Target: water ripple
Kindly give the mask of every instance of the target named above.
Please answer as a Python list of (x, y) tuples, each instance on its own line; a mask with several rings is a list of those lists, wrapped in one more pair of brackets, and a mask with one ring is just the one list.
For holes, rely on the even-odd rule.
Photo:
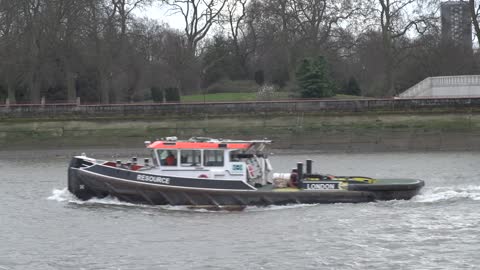
[(479, 153), (372, 153), (368, 154), (345, 154), (274, 156), (271, 163), (278, 168), (291, 168), (295, 162), (310, 158), (317, 161), (314, 166), (317, 170), (345, 175), (364, 175), (376, 177), (410, 177), (426, 180), (426, 186), (420, 194), (409, 201), (396, 201), (349, 204), (272, 206), (268, 207), (248, 207), (243, 211), (237, 212), (200, 210), (183, 207), (135, 205), (119, 201), (115, 198), (93, 199), (85, 202), (75, 199), (65, 187), (67, 160), (55, 158), (9, 159), (1, 162), (0, 188), (4, 194), (0, 206), (0, 270), (35, 269), (218, 269), (415, 269), (476, 269), (480, 263), (478, 255), (480, 244), (480, 172), (477, 167), (480, 162)]

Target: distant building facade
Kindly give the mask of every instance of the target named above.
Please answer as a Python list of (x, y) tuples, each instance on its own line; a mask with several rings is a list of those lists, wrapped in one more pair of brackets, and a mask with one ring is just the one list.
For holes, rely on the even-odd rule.
[(442, 37), (444, 41), (453, 43), (456, 46), (463, 47), (470, 50), (472, 49), (472, 26), (470, 13), (469, 8), (469, 3), (461, 1), (447, 1), (441, 3), (441, 15)]

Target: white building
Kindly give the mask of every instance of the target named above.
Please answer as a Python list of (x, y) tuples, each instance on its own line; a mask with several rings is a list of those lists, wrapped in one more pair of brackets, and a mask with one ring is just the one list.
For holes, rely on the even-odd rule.
[(398, 98), (434, 97), (480, 97), (480, 75), (464, 75), (462, 76), (451, 76), (429, 77), (411, 87), (399, 95)]

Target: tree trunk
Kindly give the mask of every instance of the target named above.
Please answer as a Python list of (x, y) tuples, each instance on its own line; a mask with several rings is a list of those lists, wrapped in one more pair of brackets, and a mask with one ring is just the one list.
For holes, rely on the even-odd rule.
[(100, 71), (98, 71), (98, 82), (97, 87), (99, 90), (101, 94), (101, 103), (104, 104), (109, 104), (110, 102), (110, 90), (109, 92), (110, 87), (108, 78), (105, 76), (104, 72)]
[(384, 85), (386, 92), (387, 96), (394, 96), (395, 92), (394, 84), (393, 71), (393, 63), (392, 42), (389, 33), (388, 32), (385, 39), (384, 37), (384, 46), (385, 64), (385, 68), (384, 72), (385, 76), (385, 85)]
[(477, 41), (479, 44), (480, 47), (480, 27), (476, 11), (476, 7), (475, 2), (474, 0), (469, 0), (469, 7), (471, 15), (472, 23), (474, 27), (476, 38), (477, 36)]
[(7, 78), (7, 96), (9, 100), (10, 104), (16, 104), (15, 88), (12, 83), (10, 78)]
[(30, 65), (28, 75), (27, 84), (29, 92), (30, 102), (34, 104), (40, 104), (40, 85), (38, 76), (39, 64), (39, 49), (35, 41), (33, 35), (32, 37), (30, 51), (29, 55), (30, 59), (29, 63)]
[(109, 89), (112, 95), (113, 102), (116, 104), (117, 104), (121, 103), (125, 101), (125, 97), (127, 94), (127, 90), (129, 89), (124, 87), (120, 88), (115, 87), (117, 86), (112, 87), (112, 79), (110, 75), (108, 78)]
[(66, 72), (66, 78), (67, 96), (68, 102), (72, 103), (75, 102), (76, 102), (76, 97), (77, 97), (76, 93), (75, 80), (76, 74), (68, 70)]
[(28, 84), (29, 93), (30, 103), (35, 104), (40, 104), (41, 100), (40, 90), (40, 86), (39, 82), (37, 78), (37, 75), (35, 71), (30, 71), (30, 73), (28, 77), (27, 86)]
[(284, 51), (285, 61), (286, 59), (287, 70), (289, 78), (286, 80), (290, 80), (294, 78), (296, 70), (295, 61), (293, 58), (290, 46), (289, 39), (290, 41), (288, 30), (287, 5), (287, 1), (280, 1), (280, 2), (282, 21), (281, 39)]
[(130, 101), (143, 100), (143, 98), (141, 94), (141, 90), (143, 79), (143, 73), (141, 69), (141, 67), (135, 67), (131, 69), (134, 74), (133, 79), (131, 96), (129, 97)]
[(393, 74), (393, 60), (391, 55), (390, 52), (386, 58), (385, 73), (385, 86), (387, 91), (387, 95), (391, 97), (395, 95), (394, 79)]
[(382, 37), (384, 53), (385, 61), (385, 67), (384, 74), (385, 78), (384, 85), (387, 96), (393, 96), (395, 93), (394, 85), (393, 70), (393, 60), (394, 62), (393, 55), (393, 43), (391, 33), (389, 28), (390, 26), (390, 16), (388, 8), (385, 12), (385, 23), (382, 27)]

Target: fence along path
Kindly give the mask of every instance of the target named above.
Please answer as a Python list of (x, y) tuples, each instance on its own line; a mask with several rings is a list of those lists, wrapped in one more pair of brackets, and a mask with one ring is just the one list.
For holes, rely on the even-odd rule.
[(475, 98), (439, 98), (393, 99), (368, 99), (346, 100), (300, 100), (278, 101), (236, 102), (192, 103), (159, 103), (137, 104), (123, 104), (81, 105), (77, 103), (47, 104), (36, 104), (0, 105), (0, 117), (32, 117), (79, 116), (87, 116), (91, 117), (102, 116), (148, 115), (159, 116), (177, 114), (226, 114), (245, 113), (250, 114), (276, 112), (280, 113), (315, 112), (358, 112), (381, 111), (395, 112), (442, 109), (446, 111), (464, 109), (480, 109), (480, 97)]

